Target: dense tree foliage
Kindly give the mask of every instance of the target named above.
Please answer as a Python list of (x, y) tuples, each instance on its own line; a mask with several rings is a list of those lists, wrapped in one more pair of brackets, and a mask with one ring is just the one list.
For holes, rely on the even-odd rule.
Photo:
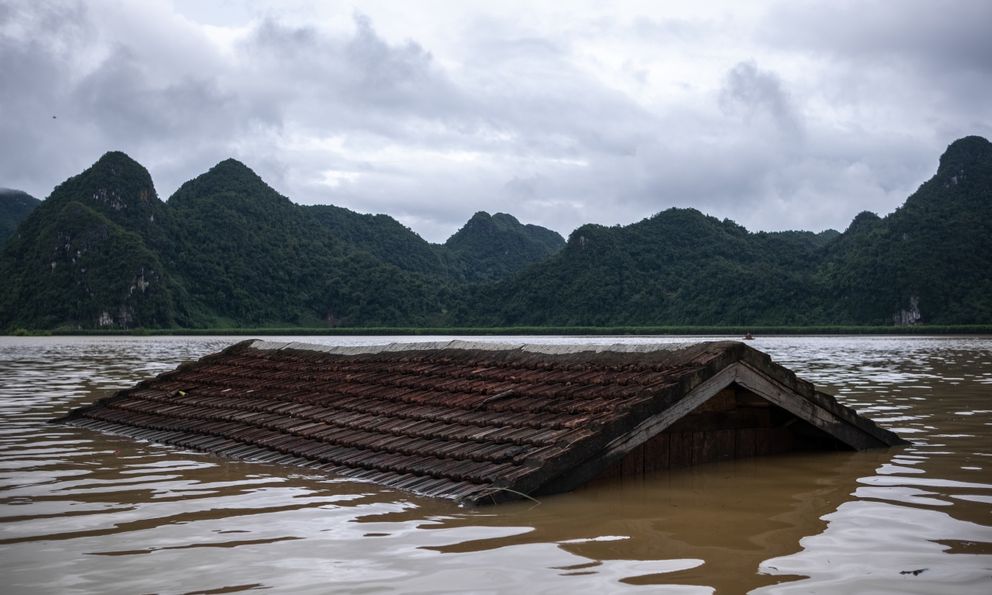
[(898, 209), (883, 219), (869, 213), (861, 213), (842, 236), (827, 246), (823, 261), (817, 272), (817, 285), (824, 294), (826, 314), (829, 319), (858, 323), (891, 323), (898, 312), (917, 309), (921, 321), (938, 324), (960, 324), (992, 321), (992, 145), (985, 139), (973, 136), (954, 141), (941, 158), (937, 174), (923, 185)]
[(468, 251), (456, 254), (427, 242), (388, 216), (363, 215), (332, 206), (301, 207), (266, 185), (251, 169), (234, 160), (227, 160), (179, 188), (166, 204), (158, 199), (147, 171), (121, 152), (108, 153), (92, 167), (58, 186), (32, 217), (26, 219), (0, 259), (5, 281), (0, 290), (0, 329), (18, 326), (41, 328), (326, 325), (439, 325), (447, 321), (446, 305), (453, 302), (455, 280), (464, 278)]
[(692, 209), (671, 209), (626, 227), (581, 226), (566, 242), (555, 232), (521, 223), (509, 215), (477, 213), (443, 245), (430, 244), (389, 216), (360, 214), (334, 206), (298, 206), (274, 190), (243, 164), (228, 159), (180, 188), (166, 203), (158, 199), (147, 171), (122, 153), (108, 153), (90, 169), (64, 182), (22, 221), (0, 253), (0, 328), (46, 328), (264, 326), (456, 326), (789, 325), (926, 323), (930, 324), (992, 323), (992, 145), (983, 138), (970, 137), (954, 142), (942, 156), (937, 174), (888, 217), (861, 212), (845, 231), (751, 233), (732, 221), (715, 219)]
[(416, 272), (429, 275), (445, 275), (449, 270), (443, 254), (439, 253), (434, 246), (393, 218), (386, 215), (361, 214), (347, 209), (331, 205), (315, 205), (304, 207), (306, 214), (318, 222), (333, 236), (372, 256), (406, 271)]
[(494, 281), (520, 271), (530, 265), (560, 251), (564, 246), (565, 240), (555, 232), (536, 225), (523, 225), (513, 216), (503, 213), (490, 214), (478, 211), (461, 229), (450, 237), (441, 248), (447, 255), (452, 269), (460, 279), (468, 281)]
[(0, 321), (30, 328), (87, 327), (106, 326), (127, 327), (139, 324), (156, 327), (184, 326), (191, 323), (181, 289), (139, 235), (120, 226), (90, 206), (77, 201), (44, 202), (8, 243), (0, 260)]
[(22, 191), (0, 188), (0, 247), (2, 247), (20, 224), (41, 202), (37, 199)]
[(173, 226), (163, 204), (158, 198), (147, 171), (123, 153), (110, 152), (86, 171), (63, 182), (24, 221), (4, 248), (0, 260), (0, 327), (20, 326), (37, 328), (120, 327), (146, 326), (157, 327), (193, 325), (192, 306), (176, 276), (163, 264), (157, 249), (170, 242)]
[(752, 234), (730, 220), (721, 221), (692, 209), (671, 209), (627, 227), (583, 226), (572, 233), (564, 251), (499, 285), (499, 289), (486, 293), (493, 316), (480, 318), (477, 322), (502, 322), (511, 324), (596, 325), (663, 324), (750, 324), (769, 323), (802, 324), (808, 322), (806, 311), (811, 301), (806, 265), (817, 250), (814, 233)]
[(732, 222), (717, 220), (690, 209), (671, 209), (631, 226), (610, 228), (588, 225), (573, 232), (564, 251), (473, 298), (486, 306), (463, 312), (467, 320), (475, 324), (580, 325), (737, 325), (882, 324), (917, 322), (944, 324), (989, 323), (992, 316), (992, 144), (977, 136), (953, 142), (941, 159), (939, 171), (898, 209), (884, 219), (868, 212), (858, 215), (843, 235), (831, 230), (817, 235), (807, 232), (749, 233)]

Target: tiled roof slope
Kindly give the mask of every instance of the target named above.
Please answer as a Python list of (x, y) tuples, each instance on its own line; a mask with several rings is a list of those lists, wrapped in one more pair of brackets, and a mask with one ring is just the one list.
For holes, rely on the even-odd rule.
[(62, 420), (77, 425), (224, 455), (302, 465), (417, 492), (472, 503), (495, 502), (537, 492), (649, 417), (665, 410), (696, 386), (732, 363), (748, 360), (805, 398), (822, 401), (846, 415), (861, 419), (746, 344), (735, 342), (712, 342), (689, 345), (638, 346), (624, 351), (587, 351), (597, 347), (495, 347), (487, 344), (395, 345), (380, 349), (340, 348), (244, 341), (71, 413)]

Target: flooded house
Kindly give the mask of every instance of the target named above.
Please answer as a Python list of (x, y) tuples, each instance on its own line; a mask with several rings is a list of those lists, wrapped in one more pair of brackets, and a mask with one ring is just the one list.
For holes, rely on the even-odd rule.
[(732, 341), (650, 345), (515, 345), (459, 341), (362, 347), (328, 347), (298, 343), (246, 341), (128, 388), (57, 420), (73, 425), (235, 458), (294, 465), (469, 504), (487, 504), (564, 492), (592, 482), (620, 481), (691, 465), (804, 450), (856, 450), (905, 444), (898, 436), (874, 424), (746, 344)]

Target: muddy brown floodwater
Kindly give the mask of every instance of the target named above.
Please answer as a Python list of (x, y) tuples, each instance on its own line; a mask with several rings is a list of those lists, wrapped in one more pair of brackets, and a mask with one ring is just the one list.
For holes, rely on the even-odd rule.
[[(375, 486), (256, 463), (226, 461), (210, 456), (45, 422), (70, 409), (239, 340), (233, 337), (23, 338), (0, 338), (0, 580), (2, 593), (218, 593), (254, 590), (299, 593), (626, 593), (992, 593), (992, 338), (799, 337), (759, 338), (751, 344), (869, 417), (913, 442), (913, 446), (859, 453), (802, 454), (713, 464), (664, 473), (635, 484), (587, 489), (534, 502), (471, 509)], [(681, 341), (686, 338), (504, 338), (478, 340), (595, 343)], [(390, 343), (390, 337), (308, 337), (295, 340), (333, 344)]]

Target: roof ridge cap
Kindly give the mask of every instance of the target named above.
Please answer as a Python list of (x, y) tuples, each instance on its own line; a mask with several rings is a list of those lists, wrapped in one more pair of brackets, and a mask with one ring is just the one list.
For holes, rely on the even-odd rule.
[(549, 355), (561, 355), (590, 352), (601, 353), (607, 352), (622, 353), (646, 353), (662, 351), (674, 351), (713, 341), (685, 341), (666, 343), (539, 343), (484, 341), (469, 341), (456, 339), (445, 341), (402, 342), (367, 345), (327, 345), (303, 342), (286, 342), (259, 340), (252, 342), (249, 347), (260, 350), (278, 350), (287, 349), (311, 351), (337, 355), (360, 355), (390, 352), (439, 350), (446, 349), (490, 351), (517, 351)]

